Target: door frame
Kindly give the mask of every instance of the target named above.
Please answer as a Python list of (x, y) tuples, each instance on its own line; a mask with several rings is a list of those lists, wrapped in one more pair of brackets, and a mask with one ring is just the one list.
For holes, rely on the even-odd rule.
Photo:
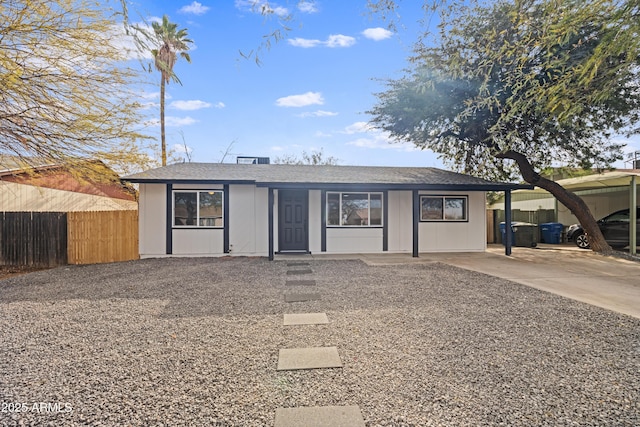
[[(309, 191), (305, 189), (278, 189), (277, 197), (278, 199), (277, 209), (278, 215), (277, 219), (278, 233), (278, 251), (275, 253), (285, 253), (289, 254), (294, 253), (303, 253), (308, 254), (309, 253)], [(291, 193), (303, 195), (303, 203), (305, 212), (303, 213), (304, 219), (304, 235), (305, 243), (303, 249), (282, 249), (282, 245), (284, 237), (284, 229), (283, 225), (284, 217), (283, 213), (284, 205), (283, 198), (287, 193), (291, 194)]]

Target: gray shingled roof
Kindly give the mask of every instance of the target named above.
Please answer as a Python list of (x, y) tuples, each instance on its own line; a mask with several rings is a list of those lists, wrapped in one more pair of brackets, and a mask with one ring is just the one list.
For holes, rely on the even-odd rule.
[(492, 187), (496, 189), (515, 188), (528, 188), (530, 187), (514, 184), (493, 182), (467, 175), (429, 167), (390, 167), (313, 165), (255, 164), (187, 163), (179, 163), (123, 177), (123, 180), (139, 183), (175, 183), (184, 182), (195, 183), (200, 181), (209, 183), (213, 182), (228, 183), (246, 182), (261, 185), (271, 185), (282, 184), (286, 185), (303, 184), (313, 186), (328, 184), (371, 185), (410, 187), (419, 186), (441, 186)]

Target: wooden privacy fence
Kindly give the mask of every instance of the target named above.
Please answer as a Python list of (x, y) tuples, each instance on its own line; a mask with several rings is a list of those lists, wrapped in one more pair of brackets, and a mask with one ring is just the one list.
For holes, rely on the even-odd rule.
[(84, 264), (123, 261), (138, 259), (138, 211), (101, 211), (99, 212), (0, 212), (0, 265), (49, 267), (68, 264)]
[(50, 267), (67, 264), (67, 214), (59, 212), (0, 212), (0, 265), (19, 266)]
[(69, 264), (86, 264), (124, 261), (138, 259), (138, 211), (103, 211), (101, 212), (70, 212), (67, 217), (68, 223), (68, 244), (67, 251)]

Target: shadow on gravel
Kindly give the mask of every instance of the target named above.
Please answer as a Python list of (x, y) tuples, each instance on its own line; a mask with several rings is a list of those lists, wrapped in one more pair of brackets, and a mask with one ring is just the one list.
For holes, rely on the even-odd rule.
[[(257, 258), (172, 258), (168, 259), (149, 259), (118, 263), (63, 267), (14, 277), (0, 282), (0, 302), (28, 301), (41, 302), (77, 299), (88, 300), (121, 299), (158, 299), (168, 301), (166, 316), (174, 317), (242, 314), (244, 302), (253, 307), (252, 299), (267, 301), (274, 299), (268, 297), (279, 291), (275, 286), (281, 284), (285, 266)], [(269, 304), (265, 304), (263, 310), (269, 311)]]
[(297, 277), (286, 274), (289, 269), (284, 261), (271, 262), (263, 258), (166, 258), (83, 266), (68, 266), (19, 276), (0, 281), (0, 302), (28, 301), (41, 302), (70, 300), (139, 299), (153, 299), (167, 301), (162, 317), (177, 317), (271, 315), (286, 312), (340, 311), (366, 309), (411, 308), (430, 311), (439, 315), (443, 312), (470, 320), (477, 316), (485, 318), (487, 311), (496, 316), (515, 310), (522, 316), (552, 315), (577, 311), (583, 314), (599, 309), (494, 277), (438, 263), (402, 265), (370, 266), (358, 260), (315, 260), (310, 263), (312, 273), (303, 277), (318, 282), (313, 292), (320, 292), (321, 300), (302, 303), (285, 303), (284, 292), (309, 292), (309, 286), (285, 286), (286, 281)]
[[(173, 258), (53, 269), (0, 281), (0, 318), (3, 327), (18, 339), (0, 339), (0, 357), (6, 368), (0, 380), (0, 393), (10, 401), (73, 401), (74, 411), (49, 425), (62, 425), (61, 420), (74, 420), (64, 425), (160, 425), (170, 419), (176, 425), (213, 425), (212, 420), (224, 420), (224, 425), (262, 426), (272, 424), (276, 407), (358, 404), (370, 425), (400, 426), (433, 425), (553, 425), (568, 426), (583, 425), (640, 426), (640, 407), (638, 401), (640, 358), (640, 320), (490, 276), (441, 264), (371, 266), (355, 260), (314, 260), (309, 262), (312, 273), (300, 277), (316, 280), (321, 300), (302, 303), (284, 303), (285, 292), (310, 292), (310, 286), (287, 286), (287, 262), (253, 258)], [(337, 345), (345, 367), (337, 372), (317, 370), (275, 374), (278, 350), (306, 343)], [(284, 329), (277, 326), (283, 313), (326, 312), (332, 323), (321, 327)], [(13, 414), (28, 420), (17, 425), (44, 425), (41, 414)], [(72, 300), (115, 300), (105, 304), (48, 304)], [(158, 319), (157, 304), (142, 304), (147, 298), (167, 302)], [(38, 308), (21, 302), (44, 303)]]

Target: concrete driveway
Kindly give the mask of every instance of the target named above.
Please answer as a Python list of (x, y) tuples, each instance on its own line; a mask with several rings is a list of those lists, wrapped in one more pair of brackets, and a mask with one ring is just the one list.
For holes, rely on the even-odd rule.
[[(412, 258), (410, 254), (358, 255), (361, 259), (370, 264), (383, 264), (440, 262), (502, 278), (583, 302), (621, 313), (640, 318), (640, 263), (619, 258), (602, 256), (589, 251), (581, 250), (573, 245), (542, 245), (537, 248), (514, 248), (511, 256), (504, 256), (504, 247), (500, 245), (489, 245), (486, 252), (460, 253), (422, 253), (419, 258)], [(314, 255), (321, 259), (323, 255)]]
[[(550, 244), (536, 249), (522, 248), (514, 248), (512, 256), (508, 257), (504, 255), (504, 248), (492, 245), (485, 253), (459, 254), (443, 254), (440, 261), (463, 268), (488, 274), (509, 280), (576, 300), (635, 317), (640, 319), (640, 263), (619, 258), (599, 256), (590, 251), (576, 250), (561, 247), (555, 248)], [(440, 258), (429, 255), (429, 259)]]

